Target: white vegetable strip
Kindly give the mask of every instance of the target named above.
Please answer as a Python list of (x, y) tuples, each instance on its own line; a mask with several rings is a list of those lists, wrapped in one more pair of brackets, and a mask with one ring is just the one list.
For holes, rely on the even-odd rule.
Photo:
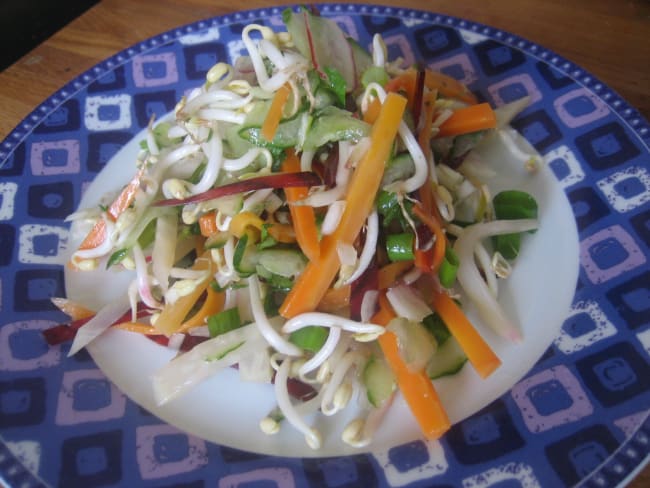
[(340, 386), (349, 370), (356, 365), (357, 369), (361, 363), (366, 359), (364, 355), (357, 351), (350, 351), (343, 356), (337, 363), (334, 368), (331, 378), (325, 386), (323, 396), (321, 403), (321, 410), (324, 415), (330, 416), (336, 413), (339, 409), (334, 405), (332, 401), (337, 390)]
[(174, 263), (175, 252), (177, 239), (177, 217), (173, 214), (158, 217), (156, 224), (155, 236), (152, 253), (152, 273), (164, 293), (168, 288), (170, 274)]
[(387, 290), (386, 296), (398, 317), (403, 317), (415, 322), (421, 322), (424, 318), (433, 312), (420, 296), (411, 288), (405, 285), (401, 285)]
[(308, 426), (293, 406), (288, 393), (287, 386), (288, 374), (291, 367), (291, 360), (287, 357), (277, 370), (274, 385), (275, 394), (278, 405), (284, 416), (287, 421), (304, 435), (307, 443), (312, 449), (316, 449), (320, 448), (322, 441), (319, 432), (315, 429)]
[(155, 308), (162, 308), (162, 305), (153, 297), (151, 287), (151, 282), (146, 261), (142, 250), (138, 244), (133, 246), (132, 252), (136, 268), (138, 291), (142, 300), (148, 307)]
[(233, 159), (224, 158), (223, 168), (227, 171), (238, 171), (242, 170), (251, 164), (258, 156), (263, 155), (269, 167), (272, 162), (272, 156), (268, 150), (260, 148), (252, 148), (239, 158)]
[(327, 327), (337, 327), (351, 332), (363, 334), (382, 334), (385, 328), (377, 324), (359, 322), (335, 315), (321, 312), (308, 312), (297, 315), (286, 322), (282, 328), (283, 333), (290, 333), (307, 326), (316, 325)]
[(467, 227), (461, 232), (454, 245), (454, 250), (458, 256), (460, 263), (457, 273), (457, 280), (476, 307), (481, 317), (492, 329), (503, 337), (516, 342), (521, 341), (521, 332), (505, 314), (502, 308), (493, 296), (482, 278), (478, 269), (474, 263), (473, 257), (476, 244), (479, 240), (492, 236), (512, 233), (525, 232), (537, 228), (537, 221), (533, 219), (524, 219), (520, 220), (503, 220), (474, 224)]
[(248, 278), (248, 285), (250, 297), (250, 303), (255, 322), (261, 334), (266, 340), (276, 351), (289, 356), (301, 356), (302, 350), (282, 337), (271, 324), (264, 311), (264, 308), (260, 298), (259, 281), (256, 275), (253, 275)]
[(72, 356), (91, 342), (108, 328), (128, 311), (130, 306), (127, 293), (102, 308), (88, 322), (78, 329), (70, 349), (68, 356)]
[(154, 374), (153, 379), (154, 396), (158, 405), (162, 405), (185, 393), (190, 389), (222, 369), (237, 364), (242, 356), (260, 346), (261, 339), (255, 325), (251, 324), (226, 333), (201, 343), (185, 353), (173, 359)]
[(337, 228), (344, 211), (346, 204), (345, 200), (338, 200), (331, 203), (322, 222), (321, 231), (323, 235), (328, 235), (333, 233)]
[(345, 285), (351, 283), (364, 273), (370, 264), (375, 253), (379, 234), (379, 221), (377, 211), (373, 210), (368, 217), (366, 231), (364, 246), (360, 255), (358, 265), (354, 272), (344, 282)]
[[(385, 188), (389, 191), (408, 193), (415, 191), (423, 185), (427, 179), (429, 173), (427, 160), (415, 137), (406, 123), (401, 120), (398, 131), (401, 139), (413, 160), (415, 167), (415, 171), (413, 175), (406, 180), (393, 182)], [(374, 82), (369, 84), (364, 93), (363, 99), (367, 105), (370, 93), (375, 93), (379, 100), (383, 103), (387, 95), (383, 87)]]

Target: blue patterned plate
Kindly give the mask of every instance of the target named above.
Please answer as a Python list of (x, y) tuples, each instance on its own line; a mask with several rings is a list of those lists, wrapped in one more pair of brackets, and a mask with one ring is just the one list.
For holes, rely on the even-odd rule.
[[(51, 306), (49, 297), (65, 295), (63, 259), (69, 249), (69, 228), (62, 220), (77, 207), (86, 189), (120, 149), (127, 145), (146, 125), (151, 115), (169, 113), (182, 93), (201, 83), (208, 68), (217, 60), (239, 55), (241, 27), (252, 21), (278, 27), (281, 9), (259, 10), (210, 19), (165, 33), (115, 55), (66, 85), (29, 115), (0, 145), (0, 401), (0, 476), (11, 486), (225, 486), (332, 487), (373, 486), (563, 486), (567, 485), (616, 486), (642, 465), (650, 453), (650, 268), (647, 262), (650, 251), (650, 128), (637, 112), (593, 76), (542, 47), (502, 31), (459, 19), (404, 9), (355, 5), (322, 5), (321, 14), (335, 18), (346, 32), (366, 44), (375, 32), (382, 32), (392, 56), (425, 61), (432, 67), (461, 79), (481, 98), (499, 105), (528, 94), (533, 104), (512, 123), (544, 157), (577, 233), (578, 287), (569, 282), (570, 296), (560, 329), (531, 369), (522, 362), (520, 374), (500, 396), (459, 422), (439, 442), (397, 441), (368, 453), (303, 458), (262, 454), (208, 441), (168, 424), (131, 400), (109, 381), (86, 351), (67, 359), (68, 346), (48, 348), (39, 332), (66, 318)], [(205, 422), (222, 422), (217, 412)]]

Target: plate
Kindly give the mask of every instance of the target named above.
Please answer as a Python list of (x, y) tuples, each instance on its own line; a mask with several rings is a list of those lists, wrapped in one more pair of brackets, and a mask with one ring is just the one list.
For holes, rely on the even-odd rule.
[[(392, 57), (400, 55), (408, 61), (424, 60), (432, 67), (461, 79), (481, 98), (497, 105), (529, 94), (533, 104), (512, 123), (544, 157), (561, 201), (566, 201), (577, 236), (577, 250), (569, 237), (546, 245), (572, 246), (578, 257), (577, 287), (563, 264), (549, 257), (546, 287), (568, 286), (565, 310), (557, 333), (534, 365), (521, 364), (520, 374), (486, 406), (477, 406), (438, 443), (399, 438), (371, 452), (323, 457), (298, 457), (243, 450), (236, 444), (216, 444), (170, 425), (137, 404), (110, 382), (87, 352), (66, 359), (67, 347), (47, 348), (39, 331), (66, 318), (50, 305), (50, 297), (65, 293), (63, 261), (71, 246), (70, 230), (63, 220), (93, 188), (92, 181), (146, 125), (152, 113), (168, 113), (182, 94), (200, 83), (214, 61), (241, 53), (240, 33), (244, 24), (257, 21), (278, 27), (282, 8), (257, 10), (210, 19), (164, 33), (109, 58), (67, 85), (36, 109), (0, 146), (0, 242), (5, 250), (0, 258), (2, 310), (0, 334), (0, 473), (11, 486), (185, 485), (231, 486), (261, 484), (284, 486), (483, 486), (496, 483), (518, 483), (525, 486), (560, 486), (586, 482), (602, 486), (615, 486), (641, 466), (649, 454), (650, 354), (650, 271), (647, 263), (650, 226), (649, 126), (638, 114), (598, 79), (546, 49), (511, 34), (465, 20), (405, 9), (354, 5), (322, 5), (321, 14), (335, 18), (346, 32), (366, 43), (375, 32), (382, 32)], [(550, 308), (546, 302), (531, 300), (531, 307)], [(220, 412), (204, 412), (218, 422)]]

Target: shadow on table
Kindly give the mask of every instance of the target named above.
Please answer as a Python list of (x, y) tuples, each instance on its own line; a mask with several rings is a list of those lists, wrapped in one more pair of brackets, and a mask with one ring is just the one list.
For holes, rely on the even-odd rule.
[(35, 47), (89, 8), (98, 2), (98, 0), (0, 0), (0, 71), (5, 69)]

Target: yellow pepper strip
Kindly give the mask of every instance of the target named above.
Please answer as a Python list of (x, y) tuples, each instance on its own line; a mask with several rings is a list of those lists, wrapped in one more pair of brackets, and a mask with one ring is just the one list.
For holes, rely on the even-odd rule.
[(194, 270), (206, 270), (206, 276), (203, 280), (196, 284), (196, 287), (188, 294), (180, 297), (173, 303), (166, 304), (160, 314), (154, 325), (157, 330), (161, 333), (169, 336), (178, 331), (187, 315), (209, 285), (213, 274), (213, 264), (209, 251), (202, 254), (200, 258), (196, 260), (192, 268)]
[(193, 328), (206, 325), (208, 317), (221, 311), (224, 305), (225, 297), (223, 293), (215, 291), (209, 285), (206, 290), (206, 298), (200, 309), (190, 318), (183, 323), (177, 332), (186, 332)]

